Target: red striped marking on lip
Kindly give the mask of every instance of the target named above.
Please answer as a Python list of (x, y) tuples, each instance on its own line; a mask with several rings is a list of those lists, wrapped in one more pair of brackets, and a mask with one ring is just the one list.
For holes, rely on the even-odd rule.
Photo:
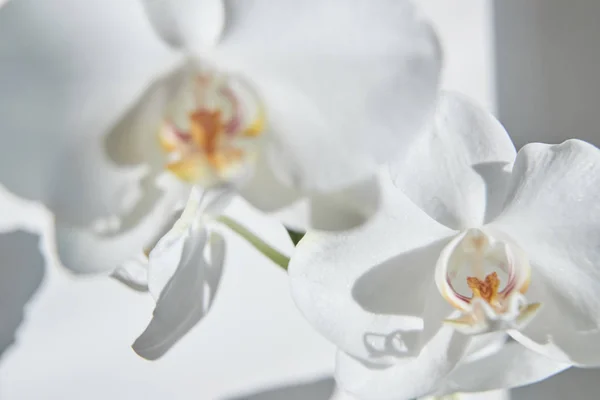
[(237, 98), (229, 87), (225, 87), (220, 90), (221, 94), (231, 102), (234, 111), (233, 115), (231, 119), (225, 123), (224, 127), (224, 131), (229, 135), (233, 134), (240, 129), (241, 123), (243, 116), (239, 106), (239, 102)]
[[(498, 294), (505, 296), (514, 290), (516, 286), (517, 282), (515, 269), (513, 263), (509, 262), (507, 265), (508, 273), (508, 281), (506, 285), (503, 290), (499, 291)], [(446, 281), (448, 285), (456, 297), (461, 300), (468, 303), (472, 301), (473, 297), (466, 296), (459, 293), (455, 290), (451, 282), (450, 274), (447, 274)], [(503, 267), (501, 269), (506, 271)]]
[(456, 291), (453, 286), (450, 279), (449, 275), (447, 275), (446, 280), (447, 283), (449, 287), (452, 291), (456, 297), (463, 301), (469, 304), (472, 298), (473, 297), (468, 297), (461, 294)]
[(509, 275), (507, 284), (503, 290), (498, 293), (501, 294), (505, 296), (509, 293), (513, 291), (516, 286), (517, 281), (516, 276), (516, 272), (512, 260), (509, 260), (508, 267), (508, 273)]

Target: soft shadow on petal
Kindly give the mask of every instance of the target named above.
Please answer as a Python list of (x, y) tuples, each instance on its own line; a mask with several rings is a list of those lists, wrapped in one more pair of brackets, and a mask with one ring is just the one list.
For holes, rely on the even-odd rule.
[[(408, 358), (417, 357), (421, 352), (439, 332), (443, 327), (443, 321), (454, 311), (439, 293), (432, 276), (428, 279), (427, 275), (433, 274), (428, 267), (428, 258), (433, 256), (423, 254), (427, 250), (436, 250), (438, 246), (442, 246), (449, 240), (445, 239), (429, 246), (407, 254), (406, 260), (399, 256), (401, 261), (415, 261), (419, 257), (424, 264), (396, 264), (396, 268), (407, 265), (407, 277), (401, 276), (399, 271), (394, 271), (395, 278), (404, 283), (404, 279), (410, 279), (410, 268), (419, 266), (421, 276), (414, 275), (416, 281), (412, 281), (414, 288), (407, 289), (401, 286), (397, 289), (392, 285), (387, 291), (381, 279), (390, 270), (386, 271), (392, 264), (382, 265), (383, 271), (375, 271), (380, 276), (371, 278), (379, 278), (381, 292), (373, 292), (375, 285), (369, 284), (368, 276), (363, 283), (370, 292), (367, 297), (357, 301), (372, 307), (374, 315), (382, 314), (403, 317), (407, 320), (412, 316), (421, 322), (417, 325), (406, 325), (397, 330), (386, 335), (370, 332), (364, 334), (364, 343), (373, 361), (379, 358), (390, 360), (391, 363), (403, 362)], [(388, 304), (389, 301), (401, 304)]]
[(536, 340), (556, 347), (573, 362), (579, 364), (591, 366), (600, 365), (600, 348), (598, 340), (600, 332), (600, 318), (598, 311), (600, 304), (600, 270), (597, 263), (600, 258), (600, 166), (600, 150), (590, 144), (577, 140), (569, 140), (559, 145), (530, 144), (521, 149), (514, 165), (509, 193), (504, 210), (493, 225), (511, 237), (528, 254), (532, 267), (532, 283), (529, 295), (532, 301), (541, 302), (544, 308), (525, 331), (526, 335), (534, 335)]
[(444, 321), (454, 313), (456, 313), (456, 311), (445, 298), (441, 295), (435, 281), (429, 283), (427, 290), (428, 295), (427, 295), (423, 314), (424, 324), (423, 330), (419, 338), (419, 346), (422, 347), (427, 345), (438, 333), (440, 329), (445, 328)]
[[(370, 307), (372, 315), (390, 316), (403, 322), (396, 325), (398, 329), (388, 334), (383, 334), (378, 331), (367, 331), (362, 337), (371, 361), (386, 360), (392, 363), (403, 363), (407, 358), (416, 357), (429, 342), (443, 328), (442, 322), (451, 312), (450, 307), (440, 294), (433, 280), (433, 267), (430, 267), (428, 258), (435, 258), (435, 254), (427, 254), (427, 250), (436, 250), (449, 240), (446, 239), (408, 253), (406, 257), (400, 256), (388, 263), (381, 264), (372, 276), (365, 275), (358, 293), (355, 285), (353, 294), (359, 304), (364, 307)], [(412, 279), (413, 287), (407, 288), (404, 281)], [(397, 280), (383, 283), (383, 277)], [(406, 270), (406, 277), (401, 273)], [(420, 260), (424, 264), (417, 264)]]
[(24, 308), (39, 287), (44, 276), (44, 261), (39, 248), (39, 238), (32, 234), (19, 231), (8, 233), (0, 233), (0, 253), (2, 257), (2, 266), (0, 270), (0, 358), (9, 346), (15, 342), (16, 333), (24, 318)]
[(227, 21), (223, 36), (212, 57), (212, 61), (227, 70), (242, 74), (252, 81), (265, 104), (269, 127), (273, 132), (273, 147), (268, 150), (285, 182), (304, 191), (327, 191), (338, 190), (373, 173), (382, 162), (390, 159), (407, 146), (434, 107), (441, 65), (441, 55), (437, 40), (429, 24), (410, 2), (390, 0), (373, 2), (368, 0), (355, 1), (350, 8), (342, 1), (311, 1), (299, 3), (293, 0), (226, 1)]
[(241, 196), (259, 210), (275, 216), (287, 227), (304, 232), (309, 229), (340, 230), (347, 229), (357, 226), (366, 221), (378, 208), (380, 194), (379, 183), (375, 177), (354, 184), (344, 189), (329, 193), (302, 193), (284, 182), (278, 174), (278, 166), (276, 162), (270, 161), (267, 153), (262, 152), (257, 161), (250, 179), (240, 189)]
[(497, 161), (495, 162), (485, 162), (472, 165), (473, 170), (480, 175), (484, 182), (486, 194), (485, 193), (486, 203), (484, 218), (485, 223), (491, 222), (502, 212), (506, 198), (511, 173), (512, 163), (504, 161)]
[(221, 279), (225, 254), (225, 240), (218, 231), (209, 232), (204, 224), (203, 213), (208, 209), (215, 211), (220, 200), (228, 204), (230, 190), (203, 191), (198, 188), (193, 188), (185, 208), (171, 229), (159, 240), (149, 255), (148, 284), (149, 290), (157, 303), (152, 320), (145, 331), (133, 345), (133, 349), (142, 357), (153, 360), (163, 355), (207, 314), (215, 296)]
[(418, 398), (433, 393), (442, 385), (445, 378), (460, 360), (470, 339), (448, 327), (444, 327), (436, 335), (423, 349), (418, 356), (402, 360), (393, 366), (384, 367), (366, 364), (342, 352), (338, 352), (336, 367), (336, 379), (340, 387), (361, 399), (368, 400), (388, 400)]
[(412, 200), (433, 218), (453, 229), (462, 229), (481, 225), (499, 212), (504, 200), (511, 165), (516, 155), (514, 147), (506, 131), (492, 115), (475, 104), (469, 99), (456, 93), (448, 92), (443, 94), (439, 100), (433, 124), (422, 131), (420, 136), (412, 145), (406, 158), (398, 158), (389, 167), (395, 183)]
[(79, 273), (109, 273), (124, 263), (135, 259), (155, 243), (157, 234), (169, 227), (177, 213), (177, 207), (184, 196), (178, 185), (174, 187), (166, 187), (161, 198), (154, 203), (150, 211), (142, 217), (138, 224), (120, 227), (111, 231), (107, 226), (107, 232), (102, 232), (91, 228), (85, 229), (62, 223), (58, 220), (55, 221), (56, 246), (61, 263), (72, 272)]
[(277, 165), (269, 160), (267, 154), (262, 152), (259, 156), (250, 179), (240, 189), (240, 194), (250, 203), (255, 207), (264, 212), (273, 212), (290, 205), (296, 201), (301, 197), (300, 193), (284, 183), (276, 174)]
[[(159, 145), (158, 130), (165, 109), (185, 81), (189, 72), (190, 64), (184, 63), (156, 80), (144, 93), (131, 108), (124, 113), (103, 139), (103, 147), (107, 156), (115, 163), (122, 167), (129, 167), (142, 164), (146, 166), (145, 176), (139, 181), (140, 194), (138, 200), (133, 202), (126, 211), (118, 215), (121, 221), (121, 230), (125, 231), (134, 227), (141, 222), (157, 205), (165, 195), (171, 198), (176, 202), (185, 198), (183, 194), (189, 190), (189, 186), (165, 172), (166, 158)], [(181, 196), (175, 192), (182, 192)]]
[(538, 400), (561, 399), (596, 399), (598, 395), (598, 383), (600, 379), (600, 369), (587, 369), (571, 368), (549, 379), (539, 383), (510, 391), (510, 400)]
[[(417, 261), (413, 252), (423, 255), (422, 260), (426, 258), (423, 253), (432, 244), (453, 233), (435, 222), (399, 193), (394, 192), (394, 200), (384, 197), (388, 203), (367, 223), (353, 230), (339, 233), (309, 232), (299, 243), (289, 265), (289, 274), (293, 298), (303, 314), (322, 334), (343, 350), (353, 355), (373, 362), (386, 363), (392, 362), (398, 355), (378, 351), (372, 352), (366, 342), (374, 341), (385, 343), (389, 336), (409, 332), (407, 342), (415, 342), (410, 337), (423, 328), (423, 322), (418, 307), (411, 309), (409, 315), (383, 314), (372, 307), (386, 307), (388, 311), (399, 310), (393, 305), (385, 305), (384, 300), (400, 300), (395, 294), (386, 293), (385, 289), (397, 292), (393, 284), (382, 287), (379, 293), (374, 294), (384, 272), (391, 273), (392, 267), (377, 265), (402, 261)], [(399, 280), (398, 285), (404, 285), (403, 273), (415, 281), (417, 287), (422, 280), (431, 283), (434, 266), (422, 265), (417, 278), (414, 263), (398, 263), (396, 276)], [(406, 306), (414, 303), (416, 293), (409, 292), (401, 303)], [(368, 273), (375, 267), (376, 273)], [(374, 283), (369, 282), (371, 278), (375, 279)], [(355, 288), (360, 279), (359, 287)]]
[[(224, 260), (224, 239), (219, 235), (215, 234), (211, 235), (210, 240), (211, 251), (209, 260), (205, 254), (205, 245), (210, 241), (206, 238), (207, 233), (203, 228), (199, 228), (185, 237), (181, 237), (184, 242), (177, 269), (160, 294), (150, 323), (144, 332), (135, 342), (132, 347), (137, 354), (149, 360), (155, 360), (162, 356), (206, 315), (209, 310), (215, 295), (222, 271), (222, 264)], [(178, 251), (175, 245), (174, 251)]]
[(312, 229), (327, 230), (331, 231), (352, 229), (364, 223), (377, 212), (380, 204), (380, 187), (378, 179), (376, 176), (352, 185), (346, 188), (336, 192), (311, 195), (276, 213), (275, 216), (280, 219), (285, 226), (298, 231), (305, 231)]
[(443, 239), (422, 247), (410, 250), (374, 266), (357, 279), (352, 289), (352, 294), (357, 303), (365, 310), (374, 314), (409, 315), (422, 317), (424, 312), (426, 296), (431, 294), (428, 290), (433, 282), (435, 265), (441, 251), (449, 240)]
[(149, 19), (157, 33), (166, 43), (177, 49), (200, 52), (215, 44), (221, 35), (225, 21), (225, 12), (223, 0), (142, 0)]
[(226, 242), (224, 237), (220, 232), (212, 231), (209, 238), (210, 254), (210, 262), (209, 267), (206, 272), (206, 283), (209, 289), (209, 295), (207, 301), (210, 305), (213, 301), (218, 289), (223, 272), (223, 270), (226, 254)]
[(159, 132), (160, 124), (164, 118), (164, 113), (169, 103), (185, 83), (188, 77), (190, 65), (186, 63), (182, 63), (162, 76), (156, 78), (145, 90), (142, 95), (133, 102), (120, 116), (115, 124), (110, 129), (104, 138), (104, 147), (109, 158), (119, 165), (128, 166), (148, 163), (155, 168), (164, 166), (166, 158), (159, 144)]
[[(166, 225), (164, 230), (160, 231), (160, 236), (148, 246), (149, 254), (148, 280), (149, 291), (157, 301), (165, 286), (171, 279), (177, 269), (179, 264), (184, 261), (184, 252), (186, 244), (202, 233), (204, 224), (210, 221), (210, 218), (226, 208), (230, 202), (233, 194), (229, 187), (202, 190), (198, 187), (193, 187), (184, 208), (176, 213), (177, 218)], [(216, 248), (218, 260), (223, 261), (223, 252)]]
[[(585, 366), (599, 366), (598, 353), (600, 353), (600, 329), (588, 329), (591, 316), (586, 314), (586, 310), (573, 308), (565, 294), (556, 291), (555, 287), (547, 283), (545, 277), (533, 275), (531, 284), (527, 294), (528, 300), (541, 302), (541, 308), (531, 322), (523, 330), (516, 332), (511, 332), (511, 336), (524, 346), (546, 356), (550, 361)], [(567, 318), (574, 322), (565, 323)]]
[(514, 340), (510, 340), (496, 352), (492, 353), (486, 357), (470, 362), (462, 364), (452, 372), (448, 379), (444, 393), (452, 393), (461, 391), (468, 392), (476, 392), (521, 386), (540, 381), (569, 368), (571, 364), (559, 363), (554, 361), (525, 347)]
[(330, 400), (335, 390), (335, 382), (333, 378), (322, 378), (314, 381), (290, 384), (280, 386), (229, 398), (227, 400), (309, 400)]

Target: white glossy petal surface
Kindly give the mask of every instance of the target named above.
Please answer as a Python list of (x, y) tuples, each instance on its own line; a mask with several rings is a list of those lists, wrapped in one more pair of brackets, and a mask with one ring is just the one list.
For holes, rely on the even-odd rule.
[(462, 229), (479, 226), (492, 219), (500, 212), (503, 203), (511, 165), (514, 160), (516, 152), (506, 131), (494, 117), (464, 96), (454, 92), (445, 92), (439, 100), (434, 120), (428, 128), (423, 130), (410, 149), (408, 157), (397, 157), (390, 167), (395, 183), (412, 200), (433, 218), (453, 229)]
[(222, 31), (225, 18), (225, 10), (222, 0), (142, 0), (150, 21), (160, 37), (169, 45), (177, 49), (196, 51), (202, 51), (216, 43)]
[(600, 351), (600, 331), (596, 329), (583, 329), (579, 328), (591, 317), (580, 310), (576, 310), (575, 314), (567, 315), (573, 312), (564, 294), (559, 293), (542, 277), (538, 276), (532, 282), (527, 295), (532, 299), (537, 298), (542, 304), (540, 311), (526, 328), (521, 331), (511, 331), (511, 336), (525, 346), (557, 362), (567, 363), (587, 367), (595, 367), (599, 366), (598, 355)]
[(253, 83), (265, 104), (269, 127), (269, 153), (274, 171), (284, 183), (308, 191), (332, 191), (369, 176), (381, 161), (387, 160), (410, 142), (432, 108), (436, 96), (441, 60), (437, 41), (427, 21), (418, 13), (410, 2), (390, 0), (376, 2), (361, 0), (348, 7), (344, 1), (291, 1), (248, 0), (226, 2), (227, 22), (222, 38), (211, 58), (217, 65), (246, 77)]
[(474, 392), (493, 390), (503, 388), (511, 388), (526, 385), (540, 381), (569, 368), (570, 364), (556, 362), (523, 346), (519, 343), (513, 340), (507, 343), (497, 351), (471, 362), (463, 363), (449, 375), (444, 391), (446, 393), (452, 393), (457, 391)]
[(438, 332), (416, 357), (404, 360), (395, 365), (384, 368), (366, 365), (342, 352), (338, 353), (336, 369), (336, 379), (342, 388), (359, 398), (365, 400), (390, 400), (418, 398), (435, 392), (442, 383), (447, 374), (454, 368), (462, 355), (469, 340), (466, 336), (459, 333), (446, 326)]
[(506, 207), (494, 225), (512, 237), (529, 256), (532, 267), (531, 299), (542, 303), (543, 308), (539, 316), (534, 319), (523, 333), (542, 345), (536, 349), (559, 359), (585, 365), (600, 365), (600, 348), (597, 344), (600, 330), (600, 319), (597, 311), (600, 304), (600, 268), (597, 263), (600, 258), (600, 165), (600, 150), (589, 144), (576, 140), (569, 140), (559, 145), (531, 144), (524, 147), (519, 153), (515, 163)]
[[(327, 233), (309, 232), (300, 242), (290, 263), (289, 272), (292, 294), (296, 303), (309, 322), (326, 337), (343, 350), (357, 357), (380, 363), (388, 363), (400, 358), (409, 357), (420, 349), (419, 337), (423, 327), (423, 313), (427, 297), (441, 298), (432, 284), (435, 265), (439, 252), (452, 232), (435, 222), (390, 185), (389, 177), (384, 188), (382, 210), (367, 223), (353, 230), (341, 233)], [(394, 347), (397, 340), (402, 342), (400, 348)]]

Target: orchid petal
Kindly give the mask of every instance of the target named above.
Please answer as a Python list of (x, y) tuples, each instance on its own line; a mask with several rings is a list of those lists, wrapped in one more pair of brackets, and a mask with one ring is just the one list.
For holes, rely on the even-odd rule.
[(148, 264), (147, 260), (132, 260), (124, 263), (113, 271), (110, 276), (114, 278), (134, 290), (142, 292), (148, 291)]
[(92, 0), (84, 5), (76, 0), (58, 0), (51, 3), (41, 0), (23, 0), (9, 3), (0, 10), (0, 78), (3, 82), (0, 106), (4, 111), (0, 124), (2, 138), (0, 179), (12, 191), (21, 196), (41, 201), (66, 223), (85, 227), (97, 219), (125, 212), (131, 205), (129, 201), (139, 193), (140, 171), (118, 165), (106, 157), (103, 145), (103, 135), (124, 108), (136, 98), (144, 85), (173, 62), (173, 56), (168, 54), (153, 35), (141, 6), (135, 2), (124, 3), (119, 0)]
[[(545, 356), (551, 360), (559, 362), (582, 366), (597, 366), (600, 349), (600, 331), (596, 329), (580, 329), (578, 324), (566, 323), (559, 324), (556, 320), (562, 320), (567, 314), (573, 312), (563, 294), (556, 291), (552, 284), (548, 283), (544, 277), (533, 275), (531, 284), (526, 296), (534, 299), (538, 299), (542, 305), (538, 313), (528, 326), (519, 331), (510, 331), (512, 337), (526, 347)], [(584, 315), (582, 311), (577, 310), (577, 314), (569, 316), (573, 320), (580, 323), (589, 317)]]
[(506, 131), (493, 116), (475, 105), (472, 101), (461, 95), (449, 92), (443, 94), (439, 101), (432, 126), (422, 131), (421, 135), (411, 148), (409, 155), (405, 158), (400, 157), (389, 167), (395, 183), (413, 201), (433, 218), (453, 229), (462, 229), (479, 226), (495, 217), (501, 210), (510, 171), (510, 166), (515, 158), (516, 152)]
[(225, 20), (225, 12), (223, 0), (144, 0), (143, 2), (150, 21), (160, 37), (169, 45), (176, 49), (183, 49), (201, 51), (217, 42), (222, 32)]
[(227, 24), (222, 39), (211, 56), (217, 66), (248, 77), (255, 86), (264, 103), (268, 121), (267, 150), (278, 178), (287, 185), (306, 191), (334, 191), (367, 177), (376, 170), (379, 164), (406, 147), (431, 111), (436, 97), (441, 61), (438, 43), (429, 25), (410, 2), (389, 0), (376, 2), (361, 0), (348, 7), (344, 1), (313, 1), (300, 3), (293, 1), (246, 0), (226, 2)]
[[(159, 241), (163, 247), (165, 246), (163, 238), (165, 235), (170, 234), (169, 245), (185, 232), (194, 219), (199, 218), (199, 212), (203, 211), (205, 217), (218, 214), (228, 205), (232, 192), (226, 188), (222, 188), (205, 193), (201, 195), (197, 188), (193, 188), (187, 203), (191, 205), (192, 211), (188, 205), (188, 212), (182, 216), (184, 209), (173, 213), (171, 218), (164, 226), (146, 246), (144, 253), (147, 255), (157, 248)], [(120, 281), (135, 290), (142, 291), (149, 291), (149, 261), (146, 256), (141, 259), (136, 259), (127, 262), (115, 269), (111, 274), (112, 277)], [(158, 298), (162, 289), (172, 274), (166, 274), (163, 282), (160, 288), (156, 288), (156, 276), (153, 280), (153, 285), (156, 299)], [(154, 258), (159, 257), (160, 252), (160, 248), (152, 253)]]
[(193, 64), (184, 62), (162, 74), (155, 76), (138, 97), (122, 110), (116, 121), (103, 138), (104, 143), (102, 143), (107, 155), (115, 164), (127, 166), (143, 164), (149, 164), (153, 167), (162, 169), (167, 163), (165, 154), (160, 145), (158, 129), (163, 120), (165, 111), (172, 100), (176, 96), (183, 86), (187, 84), (189, 77), (193, 70)]
[(338, 352), (336, 367), (336, 380), (343, 389), (361, 399), (368, 400), (387, 400), (416, 398), (434, 393), (442, 383), (447, 374), (454, 368), (462, 355), (469, 340), (467, 336), (461, 334), (448, 327), (441, 329), (416, 357), (402, 361), (389, 367), (372, 366), (361, 362), (342, 352)]
[(287, 227), (299, 231), (306, 231), (310, 229), (331, 230), (347, 230), (358, 226), (364, 223), (375, 214), (379, 207), (380, 195), (380, 189), (377, 177), (372, 178), (356, 183), (336, 192), (317, 194), (304, 198), (290, 206), (279, 211), (275, 215)]
[(274, 163), (267, 159), (267, 155), (263, 152), (258, 158), (254, 167), (254, 172), (251, 177), (240, 189), (240, 194), (250, 203), (259, 210), (270, 213), (289, 206), (302, 197), (300, 192), (284, 184), (281, 180), (277, 178), (273, 167)]
[(309, 229), (340, 230), (352, 228), (365, 222), (379, 207), (380, 190), (378, 175), (353, 184), (343, 189), (329, 193), (303, 194), (285, 185), (276, 178), (275, 174), (265, 157), (259, 157), (252, 179), (241, 188), (241, 195), (255, 207), (276, 217), (287, 227), (300, 231), (305, 231)]
[(485, 391), (503, 388), (510, 388), (529, 384), (540, 381), (569, 368), (570, 364), (555, 362), (540, 354), (531, 350), (512, 340), (505, 344), (497, 351), (492, 353), (485, 357), (469, 362), (463, 363), (450, 374), (444, 392), (451, 393), (458, 391), (472, 392)]
[[(206, 229), (201, 226), (191, 227), (190, 232), (180, 238), (182, 244), (178, 262), (175, 253), (169, 262), (174, 263), (176, 268), (171, 278), (161, 289), (151, 322), (143, 333), (135, 342), (132, 347), (137, 354), (149, 360), (154, 360), (161, 357), (208, 313), (216, 292), (222, 272), (225, 242), (219, 234), (213, 233), (208, 240)], [(151, 265), (155, 270), (161, 266), (156, 263), (169, 259), (162, 256), (159, 261), (151, 255)], [(207, 241), (210, 246), (210, 257), (206, 259), (205, 248)], [(179, 246), (173, 246), (169, 249), (179, 249)]]
[(600, 150), (590, 144), (577, 140), (569, 140), (559, 145), (529, 144), (520, 151), (514, 165), (510, 187), (504, 211), (492, 225), (514, 239), (528, 255), (532, 268), (531, 287), (527, 297), (542, 303), (542, 310), (522, 333), (532, 341), (514, 335), (517, 340), (561, 361), (584, 365), (600, 365), (600, 347), (597, 342), (600, 335), (600, 318), (597, 311), (600, 303), (600, 272), (597, 261), (600, 257), (600, 156)]
[[(427, 296), (442, 300), (432, 283), (436, 258), (452, 232), (434, 221), (416, 207), (389, 183), (389, 176), (383, 189), (382, 209), (366, 224), (348, 232), (341, 233), (309, 232), (299, 243), (289, 265), (289, 272), (292, 294), (297, 305), (309, 321), (326, 337), (333, 342), (342, 350), (352, 355), (372, 362), (387, 363), (400, 357), (410, 356), (419, 351), (418, 339), (423, 326), (422, 314)], [(400, 348), (394, 348), (394, 341), (402, 341)]]
[[(130, 226), (118, 226), (119, 220), (110, 220), (102, 221), (104, 226), (82, 228), (64, 223), (59, 220), (55, 220), (55, 229), (56, 243), (59, 259), (66, 268), (76, 273), (108, 273), (143, 255), (145, 251), (152, 247), (158, 234), (171, 226), (179, 203), (186, 189), (177, 182), (172, 180), (165, 180), (163, 187), (159, 189), (161, 194), (158, 201), (154, 202), (150, 211), (142, 216), (140, 222)], [(112, 227), (113, 223), (118, 225)]]
[(186, 244), (191, 239), (187, 237), (201, 228), (197, 226), (205, 224), (207, 220), (220, 214), (232, 200), (233, 194), (232, 187), (219, 187), (214, 189), (204, 190), (194, 187), (191, 191), (186, 206), (178, 215), (178, 219), (170, 226), (168, 231), (162, 233), (162, 238), (152, 245), (149, 257), (149, 290), (153, 297), (158, 300), (164, 288), (171, 279), (182, 262), (186, 262), (184, 252)]

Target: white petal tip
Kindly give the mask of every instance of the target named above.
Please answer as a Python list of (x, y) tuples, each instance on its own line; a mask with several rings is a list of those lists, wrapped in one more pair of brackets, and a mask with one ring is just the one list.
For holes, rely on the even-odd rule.
[(162, 357), (168, 350), (168, 348), (164, 349), (156, 348), (142, 344), (138, 343), (141, 337), (140, 336), (131, 346), (135, 353), (142, 358), (149, 361), (154, 361)]

